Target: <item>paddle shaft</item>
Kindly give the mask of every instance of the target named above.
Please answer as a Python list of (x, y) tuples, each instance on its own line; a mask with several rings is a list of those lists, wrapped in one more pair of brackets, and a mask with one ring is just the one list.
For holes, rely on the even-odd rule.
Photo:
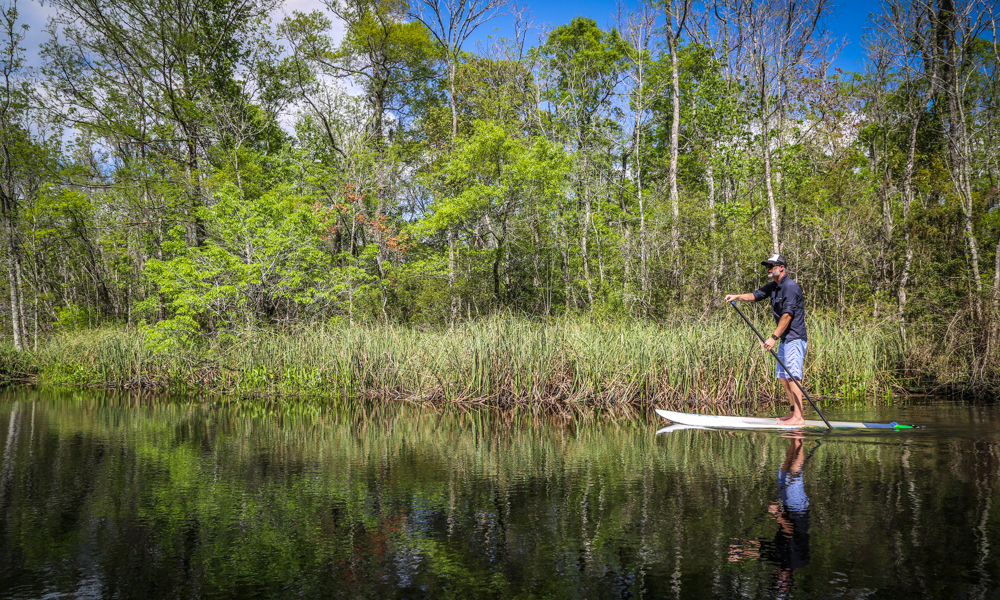
[[(800, 390), (809, 403), (831, 431), (833, 427), (816, 405), (800, 383), (798, 378), (793, 375), (784, 364), (773, 349), (768, 350), (781, 367), (790, 375), (792, 380)], [(763, 344), (765, 339), (752, 323), (736, 305), (734, 300), (730, 304), (758, 337)]]

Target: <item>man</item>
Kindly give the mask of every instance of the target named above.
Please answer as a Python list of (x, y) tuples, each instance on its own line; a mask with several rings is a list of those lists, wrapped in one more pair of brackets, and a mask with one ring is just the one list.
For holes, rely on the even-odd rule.
[[(736, 300), (743, 302), (754, 302), (769, 298), (776, 323), (775, 331), (764, 343), (765, 350), (771, 350), (780, 339), (777, 355), (781, 362), (776, 367), (776, 375), (783, 387), (792, 407), (790, 413), (778, 419), (788, 425), (804, 425), (803, 402), (803, 393), (791, 378), (801, 381), (803, 363), (806, 351), (807, 341), (803, 296), (800, 286), (786, 274), (787, 261), (779, 254), (773, 254), (761, 264), (767, 268), (767, 275), (771, 281), (758, 290), (751, 293), (724, 296), (726, 303)], [(782, 368), (782, 362), (788, 370)]]

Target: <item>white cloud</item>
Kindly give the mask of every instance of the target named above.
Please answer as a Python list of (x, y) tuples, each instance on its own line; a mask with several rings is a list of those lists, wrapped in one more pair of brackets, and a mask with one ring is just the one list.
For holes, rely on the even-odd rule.
[(40, 67), (42, 63), (40, 56), (41, 45), (49, 39), (45, 31), (48, 19), (56, 14), (56, 9), (50, 4), (46, 4), (33, 0), (19, 0), (17, 6), (19, 13), (19, 23), (29, 26), (22, 43), (26, 62), (28, 67)]
[[(43, 0), (17, 0), (19, 15), (19, 23), (29, 26), (21, 45), (25, 51), (25, 59), (29, 67), (39, 67), (43, 64), (40, 55), (41, 46), (48, 40), (48, 35), (44, 32), (49, 19), (58, 13), (57, 8)], [(317, 10), (325, 14), (334, 23), (330, 35), (336, 43), (343, 39), (345, 29), (343, 22), (332, 15), (320, 0), (288, 0), (276, 8), (270, 15), (275, 24), (279, 23), (285, 16), (290, 15), (295, 11), (307, 13)]]

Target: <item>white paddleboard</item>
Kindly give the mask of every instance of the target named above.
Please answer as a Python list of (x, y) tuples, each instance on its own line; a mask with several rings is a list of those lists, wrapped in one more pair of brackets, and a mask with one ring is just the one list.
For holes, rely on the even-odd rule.
[[(677, 424), (693, 427), (727, 429), (760, 429), (783, 430), (814, 429), (827, 429), (826, 424), (820, 420), (807, 420), (804, 425), (787, 425), (773, 418), (707, 415), (675, 412), (657, 409), (655, 413)], [(872, 423), (831, 421), (830, 425), (834, 428), (872, 428), (909, 429), (913, 426), (901, 425), (894, 423), (885, 424), (879, 423)]]

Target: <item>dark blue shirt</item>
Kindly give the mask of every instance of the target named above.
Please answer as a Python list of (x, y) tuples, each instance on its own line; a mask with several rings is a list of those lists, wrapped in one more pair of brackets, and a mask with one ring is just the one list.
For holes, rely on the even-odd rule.
[(781, 337), (781, 341), (790, 341), (798, 339), (807, 340), (803, 295), (800, 286), (786, 274), (779, 283), (772, 281), (753, 293), (755, 301), (759, 301), (769, 297), (771, 302), (772, 311), (776, 324), (780, 321), (781, 316), (786, 313), (790, 314), (792, 318), (791, 323)]

